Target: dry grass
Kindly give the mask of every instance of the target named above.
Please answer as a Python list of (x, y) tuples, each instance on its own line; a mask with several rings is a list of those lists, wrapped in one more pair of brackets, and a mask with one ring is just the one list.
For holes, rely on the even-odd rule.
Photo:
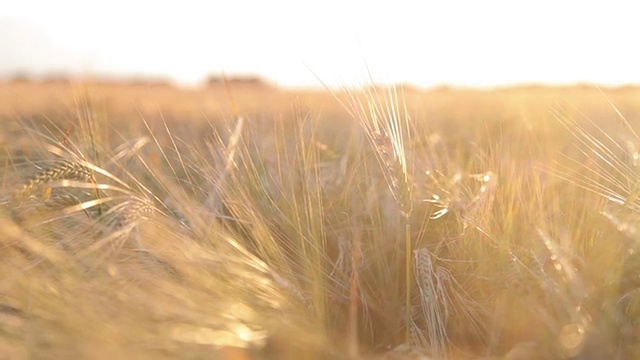
[(640, 140), (634, 132), (640, 113), (640, 91), (634, 88), (603, 91), (587, 87), (558, 89), (526, 88), (487, 92), (443, 89), (429, 92), (382, 87), (337, 92), (293, 92), (264, 88), (232, 89), (234, 97), (221, 87), (193, 91), (122, 85), (4, 84), (0, 110), (2, 155), (0, 230), (0, 353), (10, 358), (184, 358), (261, 359), (379, 358), (398, 359), (634, 358), (640, 355), (638, 347), (638, 172)]

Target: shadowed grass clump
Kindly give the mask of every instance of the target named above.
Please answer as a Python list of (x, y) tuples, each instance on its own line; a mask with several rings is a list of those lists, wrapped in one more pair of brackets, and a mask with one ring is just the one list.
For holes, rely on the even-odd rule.
[(223, 120), (175, 121), (141, 115), (137, 124), (96, 115), (89, 101), (76, 101), (77, 111), (71, 118), (4, 120), (16, 126), (3, 145), (0, 220), (0, 351), (16, 358), (142, 358), (307, 359), (361, 358), (508, 359), (632, 358), (637, 355), (637, 289), (638, 141), (630, 121), (624, 120), (621, 141), (616, 130), (559, 110), (539, 119), (478, 118), (472, 123), (445, 121), (423, 111), (429, 99), (397, 88), (371, 87), (363, 90), (335, 93), (334, 106), (323, 111), (299, 101), (292, 107), (239, 116), (236, 110)]

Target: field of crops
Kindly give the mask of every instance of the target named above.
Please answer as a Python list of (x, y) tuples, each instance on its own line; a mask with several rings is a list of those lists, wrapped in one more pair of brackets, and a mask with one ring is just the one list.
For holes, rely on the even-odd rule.
[(50, 82), (0, 83), (0, 359), (75, 359), (627, 359), (640, 358), (640, 149), (640, 88), (524, 87), (486, 91), (442, 88), (427, 91), (382, 85), (340, 90), (283, 90), (263, 84), (221, 83), (198, 89), (179, 89), (163, 83)]

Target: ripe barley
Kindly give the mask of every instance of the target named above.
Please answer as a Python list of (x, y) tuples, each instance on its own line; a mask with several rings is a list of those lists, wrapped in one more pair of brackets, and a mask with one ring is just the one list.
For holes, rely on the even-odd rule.
[[(74, 162), (63, 160), (52, 166), (46, 167), (26, 181), (13, 195), (13, 199), (21, 199), (33, 195), (36, 191), (41, 189), (45, 192), (49, 189), (46, 185), (58, 180), (67, 180), (88, 181), (95, 182), (93, 175), (93, 171), (85, 165), (79, 162)], [(49, 196), (45, 196), (45, 201)]]
[(404, 99), (398, 93), (396, 88), (389, 88), (386, 93), (380, 93), (374, 88), (367, 92), (364, 101), (352, 95), (350, 108), (347, 109), (355, 119), (359, 121), (373, 149), (377, 159), (382, 168), (382, 172), (388, 188), (398, 207), (404, 227), (402, 235), (405, 251), (405, 272), (404, 276), (405, 292), (405, 342), (411, 343), (411, 327), (412, 321), (411, 306), (412, 296), (411, 292), (414, 282), (412, 266), (413, 262), (412, 255), (413, 251), (411, 221), (413, 210), (412, 184), (408, 166), (409, 162), (405, 147), (407, 142), (411, 135), (410, 120)]
[[(437, 272), (433, 263), (432, 257), (429, 250), (424, 248), (414, 250), (415, 268), (415, 276), (418, 287), (420, 300), (420, 307), (427, 327), (426, 331), (412, 325), (414, 332), (418, 334), (418, 343), (425, 348), (430, 348), (435, 355), (446, 357), (447, 343), (447, 335), (446, 326), (448, 314), (448, 301), (442, 281), (442, 277)], [(423, 331), (427, 333), (427, 336), (422, 335)]]

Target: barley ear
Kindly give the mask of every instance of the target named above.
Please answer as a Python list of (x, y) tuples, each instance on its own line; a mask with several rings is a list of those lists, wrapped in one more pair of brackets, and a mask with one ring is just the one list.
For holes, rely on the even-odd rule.
[(86, 166), (78, 162), (73, 162), (65, 160), (45, 168), (30, 178), (21, 186), (14, 193), (12, 198), (16, 200), (25, 198), (32, 195), (39, 190), (43, 190), (43, 201), (49, 200), (51, 188), (47, 184), (60, 180), (66, 180), (89, 181), (95, 182), (93, 179), (93, 171)]

